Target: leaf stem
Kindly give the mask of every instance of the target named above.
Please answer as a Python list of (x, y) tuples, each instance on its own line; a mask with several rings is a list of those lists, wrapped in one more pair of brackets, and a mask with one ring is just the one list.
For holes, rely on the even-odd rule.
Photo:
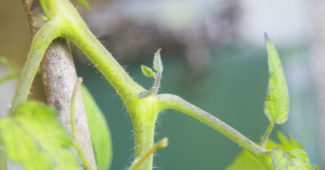
[(267, 140), (268, 140), (271, 133), (273, 129), (274, 125), (273, 123), (270, 123), (267, 128), (262, 138), (262, 140), (261, 147), (265, 149), (266, 147)]
[(243, 148), (247, 150), (257, 157), (257, 158), (261, 158), (265, 151), (265, 150), (233, 128), (224, 122), (205, 111), (191, 104), (179, 97), (175, 95), (169, 94), (162, 94), (157, 96), (162, 108), (165, 109), (171, 109), (182, 112), (194, 118), (199, 120), (205, 124), (220, 132), (221, 133)]
[(140, 157), (135, 159), (131, 166), (130, 166), (129, 170), (138, 170), (138, 169), (149, 156), (154, 155), (152, 154), (158, 150), (158, 149), (167, 147), (168, 143), (168, 139), (167, 138), (163, 138), (162, 140), (157, 143), (144, 154)]
[(161, 72), (157, 72), (154, 77), (155, 79), (154, 84), (152, 88), (153, 88), (153, 94), (156, 95), (157, 95), (160, 87), (160, 85), (162, 74)]
[(105, 48), (89, 30), (85, 28), (83, 29), (78, 28), (74, 28), (76, 33), (77, 34), (69, 38), (74, 44), (80, 48), (91, 61), (95, 66), (104, 76), (122, 98), (125, 103), (133, 97), (137, 97), (140, 92), (144, 90), (141, 86), (136, 83), (128, 74), (115, 59), (110, 52), (108, 52)]
[(74, 147), (76, 150), (78, 154), (81, 159), (82, 163), (83, 161), (83, 165), (84, 165), (86, 170), (92, 170), (90, 164), (89, 164), (87, 159), (82, 150), (80, 146), (77, 142), (74, 142)]
[(74, 138), (76, 134), (75, 133), (75, 126), (76, 128), (75, 123), (75, 104), (77, 92), (78, 91), (80, 86), (82, 82), (82, 78), (78, 78), (76, 82), (72, 93), (71, 102), (71, 119), (70, 117), (71, 131)]
[(54, 21), (50, 21), (41, 27), (37, 33), (35, 35), (33, 39), (31, 47), (27, 56), (27, 59), (23, 68), (20, 76), (12, 103), (12, 107), (10, 111), (11, 112), (19, 105), (23, 103), (27, 100), (30, 90), (33, 81), (38, 69), (43, 56), (47, 48), (52, 41), (60, 35), (60, 31), (56, 28), (58, 27), (56, 22)]

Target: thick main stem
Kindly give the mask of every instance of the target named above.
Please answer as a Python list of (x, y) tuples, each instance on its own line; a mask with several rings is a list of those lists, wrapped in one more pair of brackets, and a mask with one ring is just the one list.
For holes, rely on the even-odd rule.
[(168, 94), (162, 94), (157, 96), (159, 103), (163, 106), (160, 106), (164, 109), (172, 109), (186, 114), (192, 117), (201, 121), (214, 129), (215, 129), (236, 143), (243, 148), (247, 150), (253, 154), (258, 158), (261, 158), (265, 151), (255, 143), (227, 124), (219, 119), (199, 108), (191, 104), (179, 97), (174, 95)]
[[(135, 149), (135, 157), (137, 158), (143, 155), (144, 154), (153, 146), (154, 142), (154, 135), (155, 121), (148, 121), (143, 119), (143, 121), (142, 121), (138, 119), (132, 119), (133, 121)], [(139, 168), (138, 170), (150, 170), (152, 169), (153, 159), (153, 155), (150, 155), (142, 164)]]

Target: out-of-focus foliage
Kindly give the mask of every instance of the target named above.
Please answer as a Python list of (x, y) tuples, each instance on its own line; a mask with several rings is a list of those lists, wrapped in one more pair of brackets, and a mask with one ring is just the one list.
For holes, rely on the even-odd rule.
[(90, 10), (90, 6), (87, 0), (78, 0), (79, 4), (80, 3), (88, 9)]
[(267, 141), (266, 148), (268, 150), (272, 150), (271, 153), (265, 155), (265, 157), (261, 160), (258, 159), (246, 150), (241, 151), (230, 166), (226, 170), (249, 170), (253, 169), (266, 170), (273, 169), (280, 170), (284, 170), (289, 169), (295, 167), (300, 167), (297, 169), (308, 170), (317, 169), (317, 167), (311, 165), (309, 161), (308, 156), (301, 145), (290, 137), (288, 140), (281, 132), (278, 132), (277, 135), (279, 142), (280, 143), (270, 140)]
[(20, 73), (15, 71), (14, 70), (14, 64), (5, 58), (4, 57), (0, 57), (0, 63), (5, 65), (9, 68), (10, 72), (9, 74), (0, 78), (0, 85), (12, 79), (17, 78), (19, 77)]
[(74, 145), (74, 141), (56, 120), (57, 112), (53, 109), (43, 104), (35, 102), (28, 102), (18, 107), (14, 110), (13, 114), (1, 119), (0, 122), (0, 138), (5, 147), (7, 157), (11, 160), (22, 164), (26, 170), (36, 170), (53, 169), (57, 170), (66, 169), (77, 170), (82, 169), (80, 164), (76, 156), (70, 147)]
[(109, 169), (112, 159), (112, 144), (111, 140), (110, 131), (107, 124), (104, 116), (102, 112), (96, 103), (91, 94), (88, 90), (83, 84), (81, 87), (82, 96), (84, 104), (86, 111), (91, 138), (95, 154), (96, 159), (96, 163), (99, 169), (100, 170), (105, 170)]

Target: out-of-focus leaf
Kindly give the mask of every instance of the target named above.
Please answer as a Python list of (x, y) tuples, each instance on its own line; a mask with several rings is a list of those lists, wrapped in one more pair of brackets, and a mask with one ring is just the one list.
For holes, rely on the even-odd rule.
[(162, 73), (163, 69), (163, 65), (161, 60), (161, 56), (160, 53), (161, 49), (158, 49), (155, 54), (154, 56), (153, 65), (154, 70), (159, 73)]
[(9, 66), (10, 71), (13, 71), (14, 67), (14, 64), (8, 60), (4, 57), (0, 57), (0, 63), (1, 63), (7, 66), (8, 68)]
[(263, 170), (268, 170), (268, 168), (263, 163), (250, 153), (248, 151), (244, 150), (238, 154), (230, 166), (227, 167), (227, 170)]
[(79, 4), (80, 3), (88, 9), (90, 10), (90, 6), (87, 0), (78, 0)]
[(111, 163), (112, 157), (112, 146), (110, 132), (104, 116), (102, 112), (98, 106), (90, 93), (84, 85), (81, 85), (82, 98), (83, 98), (85, 108), (88, 121), (89, 131), (90, 129), (91, 138), (95, 154), (96, 159), (96, 163), (99, 169), (100, 170), (105, 170), (109, 169)]
[(11, 160), (22, 164), (26, 170), (43, 170), (47, 169), (62, 170), (62, 169), (81, 170), (82, 168), (76, 156), (70, 148), (74, 143), (73, 139), (68, 134), (56, 120), (56, 116), (57, 114), (55, 110), (43, 104), (35, 102), (28, 102), (16, 108), (13, 114), (0, 120), (0, 138), (5, 147), (7, 157)]
[(314, 168), (309, 162), (309, 160), (307, 154), (301, 149), (297, 149), (293, 150), (288, 153), (279, 148), (275, 148), (271, 153), (272, 162), (274, 170), (314, 170)]
[(17, 72), (13, 72), (5, 76), (0, 78), (0, 85), (8, 81), (19, 77), (20, 75), (21, 74)]
[(277, 148), (273, 150), (271, 154), (272, 161), (274, 169), (275, 170), (294, 170), (295, 166), (294, 168), (290, 160), (290, 159), (286, 153), (282, 150), (278, 148)]
[[(296, 167), (297, 165), (299, 170), (310, 170), (307, 168), (317, 169), (317, 166), (312, 166), (309, 162), (308, 156), (300, 144), (292, 139), (288, 140), (280, 131), (277, 134), (280, 143), (275, 142), (271, 140), (267, 140), (266, 146), (267, 150), (273, 150), (271, 154), (266, 154), (262, 161), (258, 159), (246, 150), (241, 151), (234, 160), (231, 165), (227, 167), (227, 170), (252, 170), (250, 169), (266, 170), (280, 168), (280, 165), (286, 167), (287, 162), (292, 161), (292, 160), (281, 160), (282, 159), (286, 159), (286, 157), (291, 157), (295, 158), (293, 161)], [(301, 159), (304, 161), (297, 160), (295, 159)], [(278, 162), (274, 165), (274, 161)], [(291, 162), (289, 168), (290, 170)], [(271, 156), (273, 153), (273, 157)], [(281, 159), (278, 158), (282, 157)]]
[(281, 124), (282, 124), (287, 121), (288, 116), (289, 102), (288, 91), (286, 82), (279, 57), (276, 49), (266, 34), (265, 35), (267, 52), (268, 54), (268, 59), (269, 77), (268, 88), (265, 101), (264, 110), (265, 113), (268, 118), (272, 123)]
[(146, 75), (144, 76), (151, 78), (149, 77), (154, 77), (154, 73), (155, 74), (152, 70), (152, 69), (146, 66), (142, 65), (141, 66), (141, 70), (143, 74), (144, 75)]
[(7, 75), (0, 78), (0, 85), (8, 81), (19, 77), (20, 75), (20, 73), (19, 72), (15, 72), (14, 69), (14, 64), (8, 60), (4, 57), (0, 57), (0, 63), (1, 63), (7, 66), (8, 68), (9, 66), (10, 71), (11, 72)]
[(279, 148), (285, 151), (286, 152), (288, 152), (295, 149), (303, 149), (302, 145), (290, 137), (289, 138), (289, 139), (282, 133), (278, 131), (276, 134), (279, 141), (279, 143), (272, 140), (268, 140), (266, 145), (266, 149), (269, 150), (271, 150), (275, 148)]

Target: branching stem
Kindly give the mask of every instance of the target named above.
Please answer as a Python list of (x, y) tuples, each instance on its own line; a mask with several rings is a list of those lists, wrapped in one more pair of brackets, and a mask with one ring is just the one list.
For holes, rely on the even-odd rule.
[(54, 21), (50, 21), (40, 28), (38, 32), (34, 36), (30, 50), (27, 56), (27, 59), (22, 70), (20, 78), (19, 78), (14, 98), (13, 97), (11, 112), (18, 106), (26, 101), (28, 97), (32, 83), (36, 74), (43, 56), (46, 50), (52, 41), (60, 35), (60, 31), (59, 31), (57, 23)]
[[(213, 128), (256, 156), (257, 158), (261, 158), (265, 152), (265, 150), (222, 121), (197, 107), (189, 103), (177, 96), (167, 94), (150, 96), (145, 98), (140, 99), (137, 95), (145, 89), (135, 82), (122, 67), (97, 39), (91, 32), (73, 5), (67, 0), (42, 0), (42, 5), (47, 14), (50, 21), (43, 26), (37, 33), (34, 38), (26, 63), (21, 74), (12, 106), (12, 110), (27, 99), (32, 83), (43, 55), (46, 49), (53, 40), (58, 37), (62, 37), (69, 40), (82, 50), (99, 71), (100, 71), (121, 97), (125, 105), (128, 110), (132, 120), (135, 134), (135, 153), (136, 157), (143, 155), (147, 155), (143, 162), (140, 169), (147, 170), (152, 169), (152, 154), (145, 153), (152, 148), (154, 139), (154, 131), (156, 119), (159, 111), (166, 109), (173, 109), (184, 113), (199, 120)], [(76, 149), (87, 169), (91, 169), (78, 144), (74, 144)], [(159, 87), (161, 74), (157, 76), (159, 81), (155, 82), (155, 86)], [(158, 93), (158, 88), (154, 90), (154, 94)], [(74, 119), (73, 113), (72, 118)]]

